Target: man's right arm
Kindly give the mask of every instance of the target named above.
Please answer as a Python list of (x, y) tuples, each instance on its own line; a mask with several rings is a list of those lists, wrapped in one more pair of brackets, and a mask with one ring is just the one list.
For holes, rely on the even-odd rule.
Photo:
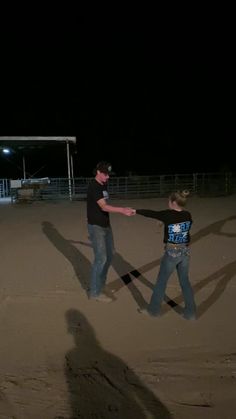
[(103, 199), (98, 200), (97, 203), (100, 207), (102, 211), (108, 212), (111, 213), (119, 213), (128, 216), (134, 215), (135, 214), (135, 210), (131, 208), (125, 207), (120, 207), (112, 206), (106, 203), (106, 200), (102, 198)]

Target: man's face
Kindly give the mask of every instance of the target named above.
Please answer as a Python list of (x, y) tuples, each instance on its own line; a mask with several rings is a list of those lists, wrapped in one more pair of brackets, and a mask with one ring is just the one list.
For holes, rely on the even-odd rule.
[(103, 184), (106, 183), (107, 183), (107, 182), (109, 178), (109, 174), (101, 172), (98, 169), (97, 173), (97, 177), (96, 175), (98, 181)]

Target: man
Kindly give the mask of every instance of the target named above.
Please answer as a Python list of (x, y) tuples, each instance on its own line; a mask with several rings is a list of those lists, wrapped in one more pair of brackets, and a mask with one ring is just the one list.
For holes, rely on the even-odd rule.
[(102, 161), (97, 164), (95, 171), (95, 177), (88, 187), (87, 196), (87, 212), (88, 230), (94, 253), (94, 261), (92, 267), (90, 286), (90, 298), (105, 302), (109, 302), (113, 300), (102, 293), (105, 285), (107, 273), (111, 263), (114, 252), (114, 248), (113, 235), (110, 223), (109, 213), (119, 213), (128, 216), (134, 215), (135, 211), (131, 208), (119, 207), (109, 205), (107, 201), (109, 197), (107, 187), (107, 183), (112, 170), (111, 166), (107, 161)]

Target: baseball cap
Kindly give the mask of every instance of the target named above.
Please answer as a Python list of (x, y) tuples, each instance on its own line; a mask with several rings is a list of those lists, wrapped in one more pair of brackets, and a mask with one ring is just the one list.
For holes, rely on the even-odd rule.
[(98, 170), (103, 173), (108, 174), (112, 174), (112, 167), (110, 163), (106, 161), (100, 161), (96, 166), (96, 171)]

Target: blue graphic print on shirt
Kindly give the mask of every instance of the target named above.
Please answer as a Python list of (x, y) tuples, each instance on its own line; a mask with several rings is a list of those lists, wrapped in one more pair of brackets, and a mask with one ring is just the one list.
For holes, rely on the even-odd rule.
[(177, 243), (187, 243), (188, 241), (188, 234), (191, 226), (191, 222), (189, 221), (185, 221), (187, 222), (176, 223), (178, 224), (172, 224), (168, 225), (168, 242)]

